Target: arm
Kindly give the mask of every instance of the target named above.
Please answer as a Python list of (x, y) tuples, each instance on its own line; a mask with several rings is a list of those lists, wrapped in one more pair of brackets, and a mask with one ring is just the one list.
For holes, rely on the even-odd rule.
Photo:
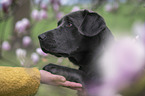
[(14, 67), (0, 67), (0, 96), (25, 96), (29, 95), (30, 96), (35, 95), (39, 87), (40, 83), (40, 82), (44, 84), (55, 85), (63, 86), (68, 87), (74, 89), (80, 90), (82, 86), (81, 84), (67, 81), (66, 80), (63, 76), (55, 75), (52, 74), (43, 70), (40, 70), (40, 71), (36, 68), (30, 68)]
[(38, 69), (36, 68), (28, 68), (12, 67), (0, 67), (0, 96), (17, 96), (34, 95), (36, 93), (40, 84), (40, 73)]

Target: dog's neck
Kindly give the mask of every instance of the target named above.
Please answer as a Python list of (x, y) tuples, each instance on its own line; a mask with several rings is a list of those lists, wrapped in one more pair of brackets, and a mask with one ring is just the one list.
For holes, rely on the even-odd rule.
[(101, 54), (101, 50), (100, 52), (96, 52), (97, 48), (96, 49), (95, 51), (95, 47), (94, 49), (87, 51), (82, 52), (77, 54), (77, 53), (72, 55), (69, 57), (68, 57), (71, 62), (75, 64), (81, 66), (79, 67), (83, 66), (83, 67), (94, 64), (94, 62), (95, 64), (94, 59), (97, 60), (98, 56), (99, 58)]
[[(92, 43), (91, 45), (89, 41), (87, 45), (86, 43), (86, 46), (85, 46), (87, 50), (82, 51), (72, 54), (69, 56), (69, 60), (75, 64), (80, 66), (81, 68), (81, 66), (84, 67), (90, 65), (91, 65), (95, 62), (93, 62), (95, 57), (97, 60), (97, 55), (99, 56), (100, 52), (95, 52), (98, 50), (100, 51), (101, 48), (99, 47), (103, 47), (99, 44), (101, 42), (97, 42), (98, 44), (97, 43), (95, 47), (95, 43), (94, 46)], [(92, 41), (94, 40), (89, 40)], [(100, 40), (95, 40), (98, 41)], [(96, 54), (94, 53), (98, 53)]]
[[(87, 45), (85, 41), (86, 46), (85, 46), (87, 50), (82, 51), (78, 53), (73, 54), (68, 57), (71, 62), (75, 64), (80, 66), (81, 67), (87, 67), (89, 65), (94, 65), (92, 64), (96, 63), (94, 64), (99, 63), (95, 61), (98, 61), (102, 54), (104, 50), (107, 50), (105, 46), (106, 46), (107, 43), (108, 45), (108, 41), (114, 40), (114, 38), (112, 34), (111, 33), (107, 27), (105, 31), (104, 29), (104, 32), (102, 32), (95, 37), (87, 38), (87, 40), (85, 40), (90, 42), (87, 42)], [(106, 34), (107, 35), (102, 35), (102, 34)]]

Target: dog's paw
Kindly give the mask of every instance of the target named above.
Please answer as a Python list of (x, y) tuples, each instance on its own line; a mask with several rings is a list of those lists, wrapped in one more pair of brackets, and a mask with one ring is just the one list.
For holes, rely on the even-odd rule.
[(43, 70), (45, 70), (52, 73), (53, 74), (57, 74), (58, 73), (57, 70), (58, 69), (57, 65), (51, 63), (43, 67)]
[(45, 70), (53, 74), (64, 76), (66, 79), (66, 80), (74, 82), (81, 83), (82, 82), (82, 78), (83, 72), (79, 70), (70, 68), (68, 67), (58, 65), (52, 64), (51, 63), (43, 67), (43, 70)]

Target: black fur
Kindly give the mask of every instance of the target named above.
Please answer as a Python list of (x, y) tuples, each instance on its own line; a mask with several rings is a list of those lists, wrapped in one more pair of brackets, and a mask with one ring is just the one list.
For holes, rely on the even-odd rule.
[(85, 73), (84, 75), (83, 71), (75, 69), (70, 68), (63, 66), (53, 64), (49, 64), (45, 66), (44, 65), (43, 70), (48, 70), (46, 71), (50, 72), (54, 74), (61, 75), (67, 78), (66, 79), (66, 80), (79, 83), (83, 83), (82, 80), (83, 82), (82, 78), (85, 77)]
[(54, 74), (62, 75), (66, 77), (66, 79), (71, 81), (78, 82), (82, 83), (86, 89), (86, 91), (89, 87), (89, 85), (95, 85), (100, 83), (101, 79), (101, 75), (98, 67), (96, 69), (96, 64), (99, 64), (98, 61), (103, 51), (108, 49), (105, 49), (105, 44), (111, 39), (109, 38), (113, 39), (113, 36), (107, 27), (105, 23), (103, 18), (98, 14), (94, 12), (90, 12), (87, 10), (82, 10), (84, 11), (79, 11), (71, 13), (63, 17), (58, 23), (58, 27), (55, 29), (46, 32), (40, 35), (39, 36), (40, 43), (41, 47), (44, 52), (52, 54), (59, 57), (61, 56), (70, 58), (69, 59), (69, 60), (80, 67), (79, 70), (52, 64), (46, 65), (43, 69), (53, 73)]

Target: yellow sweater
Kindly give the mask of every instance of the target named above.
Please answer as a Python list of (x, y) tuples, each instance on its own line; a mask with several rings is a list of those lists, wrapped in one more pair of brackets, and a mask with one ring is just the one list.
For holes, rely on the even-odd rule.
[(40, 73), (38, 69), (36, 68), (29, 68), (13, 67), (0, 67), (0, 96), (31, 96), (35, 95), (39, 87), (40, 83)]

